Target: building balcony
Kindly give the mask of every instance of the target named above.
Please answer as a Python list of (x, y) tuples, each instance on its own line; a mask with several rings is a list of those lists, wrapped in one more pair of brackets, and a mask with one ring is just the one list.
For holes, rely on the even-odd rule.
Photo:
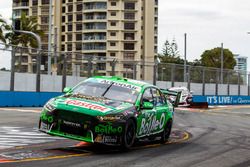
[(13, 7), (12, 5), (14, 11), (15, 8), (16, 9), (28, 9), (29, 7), (29, 3), (27, 2), (20, 2), (18, 3), (13, 3)]

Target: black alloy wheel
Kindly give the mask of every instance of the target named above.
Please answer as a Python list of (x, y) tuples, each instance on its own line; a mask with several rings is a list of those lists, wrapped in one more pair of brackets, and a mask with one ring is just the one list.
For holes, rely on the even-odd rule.
[(122, 149), (130, 149), (133, 145), (135, 142), (136, 133), (136, 129), (135, 122), (131, 119), (129, 119), (126, 124), (124, 133), (122, 139)]
[(169, 120), (166, 124), (164, 129), (162, 133), (161, 134), (161, 143), (164, 144), (167, 142), (170, 136), (172, 127), (172, 120)]

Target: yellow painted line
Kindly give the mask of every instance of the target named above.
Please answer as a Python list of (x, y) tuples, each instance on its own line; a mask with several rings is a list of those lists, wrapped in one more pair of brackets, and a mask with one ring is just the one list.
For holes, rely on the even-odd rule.
[[(189, 133), (185, 132), (184, 133), (184, 137), (181, 139), (173, 141), (169, 141), (163, 144), (176, 144), (187, 140), (191, 137), (190, 136)], [(161, 146), (162, 144), (151, 144), (153, 145), (148, 145), (140, 147), (137, 147), (134, 149), (138, 148), (136, 149), (141, 148), (149, 148)]]
[(83, 153), (81, 154), (73, 154), (69, 155), (53, 156), (49, 157), (37, 158), (32, 158), (20, 160), (9, 160), (5, 162), (11, 163), (26, 162), (35, 161), (50, 160), (57, 159), (70, 158), (74, 157), (87, 156), (93, 154), (91, 153)]
[[(66, 155), (54, 156), (39, 158), (31, 158), (19, 160), (8, 160), (0, 161), (0, 165), (2, 163), (10, 163), (27, 162), (35, 161), (50, 160), (58, 159), (69, 158), (75, 157), (86, 156), (93, 155), (93, 153), (83, 153), (81, 154), (74, 154)], [(168, 142), (164, 143), (167, 144), (174, 144), (182, 142), (189, 139), (190, 137), (189, 133), (185, 132), (184, 133), (184, 137), (182, 139)], [(143, 148), (151, 148), (160, 146), (163, 144), (151, 144), (153, 145), (148, 145), (140, 147), (141, 146), (137, 147), (132, 148), (134, 149)]]

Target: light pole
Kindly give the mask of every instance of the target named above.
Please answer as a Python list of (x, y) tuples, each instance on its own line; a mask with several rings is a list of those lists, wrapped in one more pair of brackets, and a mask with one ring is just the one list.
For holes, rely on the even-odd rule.
[[(250, 74), (248, 74), (248, 96), (250, 96)], [(248, 35), (250, 35), (250, 32), (247, 32)]]
[(52, 0), (50, 0), (49, 9), (49, 27), (48, 42), (48, 75), (51, 75), (51, 50), (52, 34)]
[(163, 82), (163, 73), (166, 68), (164, 66), (161, 71), (161, 78)]
[(186, 63), (187, 49), (187, 33), (184, 33), (184, 81), (185, 83), (187, 81), (186, 72), (187, 74), (186, 69)]
[(223, 84), (223, 67), (224, 69), (223, 65), (225, 64), (223, 64), (224, 60), (224, 56), (223, 49), (224, 51), (223, 47), (223, 43), (221, 43), (221, 84)]

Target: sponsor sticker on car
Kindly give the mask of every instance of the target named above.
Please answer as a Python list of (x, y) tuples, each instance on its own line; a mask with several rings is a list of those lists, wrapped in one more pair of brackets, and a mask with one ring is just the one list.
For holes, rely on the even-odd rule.
[(68, 105), (77, 106), (92, 110), (94, 110), (106, 113), (107, 112), (112, 110), (111, 108), (107, 108), (107, 107), (96, 104), (91, 103), (77, 100), (67, 100), (64, 102)]

